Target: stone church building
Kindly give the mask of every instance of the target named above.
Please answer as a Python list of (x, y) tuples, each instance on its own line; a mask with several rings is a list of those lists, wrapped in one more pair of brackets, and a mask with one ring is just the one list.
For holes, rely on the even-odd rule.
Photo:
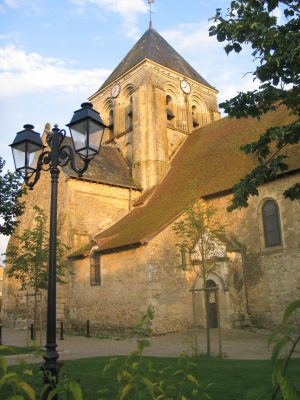
[[(222, 327), (236, 327), (249, 323), (269, 328), (279, 323), (285, 306), (300, 295), (300, 202), (287, 200), (282, 195), (283, 189), (299, 180), (300, 166), (299, 147), (294, 146), (287, 150), (289, 157), (289, 170), (278, 179), (261, 187), (258, 196), (250, 199), (248, 208), (229, 213), (225, 210), (230, 203), (233, 186), (255, 166), (255, 160), (240, 151), (240, 145), (253, 141), (269, 127), (288, 124), (293, 119), (283, 107), (264, 115), (260, 120), (220, 118), (217, 103), (217, 91), (174, 50), (151, 26), (90, 99), (107, 126), (100, 152), (90, 164), (88, 171), (80, 179), (67, 167), (62, 167), (60, 177), (58, 216), (60, 238), (71, 247), (69, 261), (72, 271), (67, 283), (58, 287), (58, 320), (62, 320), (71, 328), (83, 327), (88, 319), (95, 330), (125, 330), (131, 327), (151, 304), (155, 309), (154, 332), (163, 333), (188, 328), (192, 323), (193, 306), (197, 313), (200, 325), (205, 325), (203, 295), (198, 295), (197, 305), (193, 304), (191, 289), (203, 289), (203, 283), (190, 271), (183, 271), (178, 267), (182, 261), (176, 246), (178, 239), (172, 225), (181, 218), (184, 208), (202, 199), (217, 209), (216, 218), (225, 225), (227, 239), (219, 255), (211, 258), (209, 285), (218, 288), (220, 322)], [(5, 323), (14, 324), (16, 317), (25, 318), (26, 304), (24, 293), (17, 290), (18, 282), (5, 278), (3, 292), (3, 318)], [(49, 173), (44, 173), (35, 188), (27, 194), (28, 204), (35, 204), (48, 212), (50, 188)], [(28, 205), (15, 234), (32, 224), (35, 212)], [(216, 296), (210, 298), (212, 318), (215, 311)]]

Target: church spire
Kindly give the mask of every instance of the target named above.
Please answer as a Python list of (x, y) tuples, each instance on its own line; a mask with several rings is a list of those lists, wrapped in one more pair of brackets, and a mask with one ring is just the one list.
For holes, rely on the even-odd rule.
[(154, 0), (148, 0), (149, 8), (149, 29), (152, 29), (153, 26), (152, 21), (152, 13), (153, 13), (152, 9), (152, 5), (154, 2)]
[(213, 88), (194, 68), (189, 65), (177, 51), (173, 49), (163, 37), (154, 29), (150, 27), (143, 35), (127, 54), (105, 81), (97, 92), (101, 90), (122, 76), (143, 61), (148, 60), (152, 61), (162, 66), (177, 72), (187, 79), (191, 79), (204, 85)]

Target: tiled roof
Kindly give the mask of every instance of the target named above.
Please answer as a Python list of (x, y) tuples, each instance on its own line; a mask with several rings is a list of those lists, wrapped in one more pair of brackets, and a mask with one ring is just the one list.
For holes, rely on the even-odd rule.
[[(91, 161), (87, 170), (80, 179), (77, 174), (72, 170), (69, 164), (66, 166), (62, 167), (63, 171), (70, 177), (89, 181), (123, 187), (138, 189), (137, 184), (133, 180), (129, 172), (128, 166), (118, 149), (107, 146), (102, 146), (98, 155)], [(67, 136), (63, 143), (71, 145), (71, 139)], [(77, 165), (80, 165), (80, 160), (78, 156), (77, 161)]]
[(74, 258), (81, 257), (85, 256), (89, 254), (93, 246), (91, 243), (86, 243), (86, 244), (82, 246), (78, 249), (72, 253), (68, 255), (68, 258)]
[(99, 90), (105, 87), (111, 83), (144, 60), (147, 59), (151, 60), (165, 67), (178, 72), (188, 78), (190, 78), (207, 86), (213, 88), (195, 69), (184, 60), (180, 54), (176, 52), (158, 32), (152, 28), (149, 28), (133, 47), (102, 85)]
[[(196, 199), (228, 190), (243, 177), (256, 165), (255, 160), (239, 150), (241, 145), (253, 141), (269, 127), (289, 124), (293, 118), (285, 108), (281, 107), (276, 111), (269, 112), (259, 120), (251, 118), (238, 120), (225, 118), (194, 131), (185, 141), (172, 161), (170, 170), (163, 181), (156, 188), (149, 201), (144, 201), (144, 206), (136, 207), (114, 225), (99, 234), (94, 238), (101, 251), (110, 250), (138, 243), (142, 244), (148, 241), (176, 218), (182, 211), (186, 205), (193, 203)], [(293, 145), (288, 151), (290, 156), (289, 165), (291, 170), (300, 168), (300, 147)]]

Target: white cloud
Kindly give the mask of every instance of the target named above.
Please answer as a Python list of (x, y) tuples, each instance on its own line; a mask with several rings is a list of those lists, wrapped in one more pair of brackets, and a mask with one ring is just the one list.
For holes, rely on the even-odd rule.
[(209, 37), (208, 30), (211, 23), (207, 22), (195, 23), (184, 24), (180, 24), (173, 30), (165, 31), (161, 34), (170, 42), (176, 43), (176, 49), (179, 51), (190, 51), (197, 52), (202, 51), (206, 52), (207, 50), (210, 52), (215, 49), (222, 47), (215, 38)]
[(130, 37), (136, 37), (138, 32), (137, 25), (138, 14), (143, 14), (147, 12), (147, 6), (143, 0), (69, 0), (77, 5), (79, 11), (84, 12), (90, 4), (96, 5), (98, 7), (103, 10), (104, 9), (108, 11), (113, 12), (120, 15), (123, 20), (123, 30), (126, 35)]
[(50, 91), (59, 91), (60, 93), (85, 92), (90, 91), (91, 93), (98, 88), (111, 71), (104, 69), (81, 70), (73, 68), (71, 63), (60, 59), (45, 57), (37, 53), (25, 53), (25, 51), (12, 45), (0, 49), (0, 77), (1, 97), (6, 97), (17, 96), (26, 93), (40, 93)]
[(14, 8), (18, 8), (20, 5), (20, 4), (24, 3), (24, 1), (16, 0), (4, 0), (3, 2), (3, 6), (4, 5), (8, 7)]
[(19, 10), (22, 9), (26, 14), (29, 13), (39, 14), (43, 9), (43, 0), (33, 0), (35, 1), (29, 0), (3, 0), (0, 4), (0, 11), (4, 12), (6, 8), (11, 8), (15, 10)]

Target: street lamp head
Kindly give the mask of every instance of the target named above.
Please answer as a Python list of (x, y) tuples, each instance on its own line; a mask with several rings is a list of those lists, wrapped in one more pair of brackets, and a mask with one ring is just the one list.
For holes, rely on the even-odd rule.
[(88, 102), (81, 104), (81, 109), (75, 111), (70, 123), (66, 125), (69, 127), (75, 151), (82, 159), (92, 159), (99, 151), (104, 131), (105, 126), (102, 121), (99, 113), (92, 108), (93, 107), (92, 103)]
[(24, 130), (18, 132), (13, 142), (10, 146), (12, 150), (14, 161), (16, 171), (21, 173), (21, 174), (24, 179), (29, 179), (36, 170), (37, 163), (39, 156), (42, 152), (45, 146), (43, 144), (39, 133), (34, 131), (34, 126), (29, 124), (24, 125)]

